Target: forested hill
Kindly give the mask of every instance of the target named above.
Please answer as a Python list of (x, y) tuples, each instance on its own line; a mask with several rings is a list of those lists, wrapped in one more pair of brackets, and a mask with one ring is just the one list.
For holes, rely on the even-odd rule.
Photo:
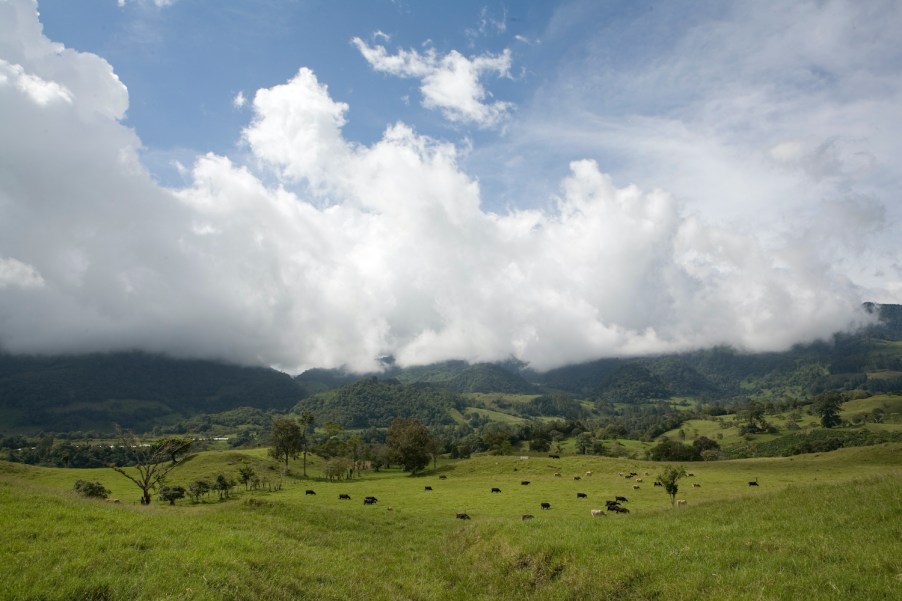
[(349, 427), (386, 426), (390, 417), (417, 417), (434, 424), (450, 420), (448, 409), (459, 405), (465, 393), (566, 394), (570, 399), (593, 400), (597, 405), (652, 402), (680, 397), (715, 403), (740, 403), (747, 399), (807, 398), (828, 390), (902, 391), (902, 305), (865, 305), (880, 316), (879, 322), (858, 333), (837, 335), (830, 341), (796, 347), (784, 353), (747, 354), (723, 347), (670, 356), (627, 359), (605, 359), (540, 373), (531, 372), (515, 362), (491, 364), (456, 361), (401, 369), (387, 360), (385, 373), (364, 377), (338, 370), (312, 370), (295, 378), (271, 369), (234, 366), (213, 361), (179, 360), (136, 352), (48, 357), (0, 355), (0, 433), (96, 431), (110, 432), (114, 423), (140, 431), (202, 415), (223, 412), (239, 407), (284, 411), (298, 404), (324, 413), (318, 419), (335, 421)]
[(177, 359), (135, 352), (47, 357), (0, 355), (0, 431), (73, 431), (94, 430), (110, 432), (115, 422), (126, 428), (145, 429), (158, 422), (179, 419), (202, 413), (215, 413), (243, 406), (283, 410), (290, 409), (306, 392), (288, 375), (268, 368), (244, 367), (211, 361)]
[(729, 400), (768, 394), (772, 396), (807, 396), (834, 389), (865, 388), (874, 392), (902, 390), (902, 306), (866, 304), (868, 311), (879, 313), (879, 322), (859, 332), (835, 335), (831, 341), (796, 346), (784, 353), (744, 353), (728, 347), (719, 347), (677, 355), (624, 359), (606, 359), (568, 366), (542, 373), (524, 373), (527, 379), (544, 387), (569, 392), (583, 397), (615, 402), (637, 402), (683, 396), (712, 400)]
[(310, 411), (315, 414), (319, 423), (333, 422), (345, 428), (387, 428), (396, 417), (415, 418), (432, 426), (453, 423), (449, 408), (463, 409), (464, 403), (460, 396), (445, 388), (427, 384), (405, 384), (393, 379), (386, 380), (370, 377), (346, 385), (334, 390), (318, 393), (299, 402), (294, 409), (295, 413)]

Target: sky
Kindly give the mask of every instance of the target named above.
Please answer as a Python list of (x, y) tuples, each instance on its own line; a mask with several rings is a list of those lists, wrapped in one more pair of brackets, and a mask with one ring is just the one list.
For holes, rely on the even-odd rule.
[(293, 374), (312, 367), (374, 371), (388, 355), (404, 366), (461, 358), (473, 362), (517, 359), (540, 371), (592, 359), (681, 352), (723, 344), (750, 352), (783, 350), (868, 323), (861, 302), (902, 303), (902, 4), (894, 1), (536, 1), (500, 2), (252, 0), (223, 3), (197, 0), (0, 0), (0, 349), (14, 353), (71, 353), (134, 350), (275, 367)]

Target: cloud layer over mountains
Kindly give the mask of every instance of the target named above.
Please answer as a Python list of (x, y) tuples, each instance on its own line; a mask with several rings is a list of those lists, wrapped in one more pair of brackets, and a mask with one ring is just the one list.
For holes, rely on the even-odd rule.
[[(68, 49), (45, 38), (32, 2), (0, 2), (0, 348), (10, 352), (39, 353), (135, 349), (276, 366), (291, 371), (316, 366), (372, 370), (381, 356), (392, 354), (403, 365), (457, 358), (479, 361), (518, 358), (540, 370), (602, 356), (673, 352), (724, 343), (751, 350), (777, 350), (864, 322), (861, 288), (826, 261), (818, 240), (798, 240), (716, 226), (665, 190), (615, 184), (595, 160), (573, 160), (548, 209), (486, 211), (479, 182), (462, 167), (468, 148), (422, 135), (403, 121), (387, 125), (380, 141), (365, 146), (343, 136), (348, 106), (334, 99), (315, 73), (303, 66), (287, 81), (259, 91), (248, 102), (254, 114), (241, 134), (247, 161), (207, 153), (187, 168), (190, 185), (176, 189), (158, 186), (139, 159), (140, 139), (122, 123), (129, 103), (127, 90), (101, 57)], [(410, 56), (399, 73), (423, 77), (423, 96), (429, 100), (429, 78), (450, 58)], [(816, 149), (790, 143), (773, 149), (775, 159), (819, 170)], [(471, 93), (468, 108), (455, 109), (454, 100), (432, 100), (436, 108), (458, 118), (489, 123), (509, 107), (497, 104), (498, 113), (475, 112)], [(357, 42), (375, 66), (392, 58), (384, 49)], [(510, 56), (495, 65), (479, 67), (507, 72)]]

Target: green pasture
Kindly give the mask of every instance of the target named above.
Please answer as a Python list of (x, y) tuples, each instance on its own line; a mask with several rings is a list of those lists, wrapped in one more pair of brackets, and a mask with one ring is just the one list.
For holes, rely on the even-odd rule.
[[(308, 461), (309, 480), (300, 478), (301, 460), (291, 461), (280, 492), (236, 490), (232, 500), (192, 503), (137, 505), (138, 489), (114, 471), (39, 468), (0, 462), (0, 515), (5, 543), (0, 549), (0, 598), (13, 600), (128, 599), (504, 600), (669, 599), (898, 599), (902, 586), (902, 444), (888, 444), (813, 455), (685, 464), (694, 475), (681, 481), (678, 496), (688, 504), (677, 509), (653, 480), (664, 464), (602, 457), (490, 456), (438, 464), (438, 469), (413, 477), (395, 470), (368, 472), (350, 481), (327, 482), (319, 478), (321, 460)], [(244, 462), (273, 477), (282, 471), (262, 450), (198, 453), (171, 471), (170, 483), (186, 485), (196, 478), (236, 473)], [(79, 498), (71, 489), (78, 478), (103, 481), (120, 503)], [(590, 511), (616, 495), (626, 496), (631, 514), (592, 518)], [(375, 495), (380, 502), (366, 507), (361, 498)], [(641, 484), (618, 474), (637, 471)], [(471, 520), (454, 519), (458, 512), (469, 513)], [(338, 493), (350, 494), (352, 501), (338, 501)]]

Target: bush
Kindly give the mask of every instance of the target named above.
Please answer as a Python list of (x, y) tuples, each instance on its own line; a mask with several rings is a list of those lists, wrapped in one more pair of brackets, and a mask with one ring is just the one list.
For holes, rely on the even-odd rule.
[(111, 491), (107, 489), (99, 482), (91, 482), (79, 479), (76, 482), (74, 486), (75, 491), (86, 497), (107, 499)]

